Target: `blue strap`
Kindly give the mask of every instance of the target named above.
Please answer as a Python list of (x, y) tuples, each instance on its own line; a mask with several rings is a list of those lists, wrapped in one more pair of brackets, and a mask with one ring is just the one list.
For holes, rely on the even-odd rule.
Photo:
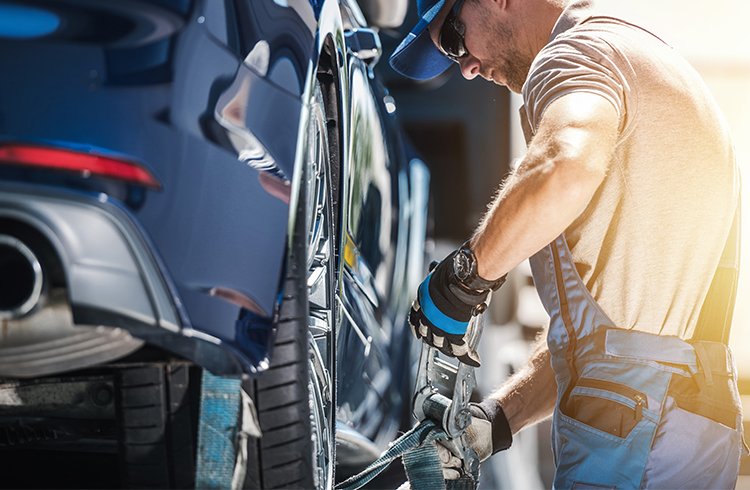
[(436, 447), (434, 443), (425, 443), (403, 454), (402, 459), (405, 470), (412, 490), (427, 489), (445, 489), (445, 481), (443, 475), (441, 462)]
[(434, 422), (428, 420), (419, 424), (393, 442), (387, 450), (364, 470), (358, 474), (353, 476), (338, 485), (334, 488), (342, 490), (355, 490), (360, 488), (366, 484), (388, 467), (391, 462), (401, 456), (406, 452), (424, 443), (429, 434), (436, 428)]
[(238, 418), (240, 406), (241, 379), (211, 375), (205, 368), (203, 372), (200, 405), (200, 413), (196, 469), (195, 487), (203, 489), (226, 489), (231, 488), (236, 458), (236, 439)]
[(403, 462), (410, 485), (413, 490), (475, 490), (478, 480), (478, 469), (476, 474), (453, 481), (444, 481), (441, 462), (434, 441), (447, 439), (446, 433), (430, 420), (424, 420), (391, 444), (389, 448), (375, 461), (364, 470), (336, 486), (336, 490), (356, 490), (365, 485), (386, 469), (391, 462), (399, 457), (403, 457)]

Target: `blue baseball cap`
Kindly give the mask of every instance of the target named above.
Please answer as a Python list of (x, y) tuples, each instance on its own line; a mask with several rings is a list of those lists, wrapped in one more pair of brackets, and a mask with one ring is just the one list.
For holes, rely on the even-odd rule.
[(404, 76), (417, 80), (427, 80), (435, 77), (443, 73), (454, 63), (443, 54), (434, 44), (429, 34), (428, 25), (437, 15), (444, 5), (446, 0), (417, 0), (417, 12), (421, 19), (390, 56), (389, 62), (393, 69)]

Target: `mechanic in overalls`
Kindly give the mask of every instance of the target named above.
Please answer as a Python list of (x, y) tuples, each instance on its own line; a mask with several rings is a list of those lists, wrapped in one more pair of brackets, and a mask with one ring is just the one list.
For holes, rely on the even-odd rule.
[[(666, 42), (637, 25), (596, 12), (587, 0), (417, 0), (420, 21), (392, 55), (391, 64), (399, 73), (418, 80), (436, 77), (456, 62), (467, 80), (480, 76), (522, 94), (524, 105), (520, 114), (529, 149), (516, 171), (506, 180), (472, 238), (436, 266), (420, 287), (409, 318), (418, 338), (465, 362), (479, 366), (479, 356), (468, 350), (464, 335), (471, 316), (484, 309), (489, 291), (499, 288), (506, 273), (529, 256), (536, 288), (551, 318), (546, 343), (537, 348), (527, 367), (472, 410), (474, 415), (468, 436), (482, 459), (511, 445), (512, 434), (553, 414), (552, 440), (556, 466), (554, 488), (734, 488), (743, 451), (742, 419), (733, 360), (726, 344), (736, 288), (740, 182), (728, 130), (714, 100), (695, 71)], [(443, 448), (445, 476), (458, 477), (459, 462)]]

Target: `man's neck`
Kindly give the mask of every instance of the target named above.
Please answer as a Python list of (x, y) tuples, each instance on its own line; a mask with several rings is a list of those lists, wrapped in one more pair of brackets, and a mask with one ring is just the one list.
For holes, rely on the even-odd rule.
[(520, 40), (522, 48), (533, 60), (539, 52), (548, 42), (555, 24), (566, 6), (571, 0), (515, 0), (517, 6), (520, 10), (518, 17), (519, 29), (517, 32), (521, 33), (522, 39)]

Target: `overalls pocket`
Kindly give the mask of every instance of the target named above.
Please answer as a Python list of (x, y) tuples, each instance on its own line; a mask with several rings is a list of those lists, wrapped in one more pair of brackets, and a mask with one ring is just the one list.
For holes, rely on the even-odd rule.
[(730, 489), (735, 487), (741, 454), (746, 452), (742, 437), (742, 420), (741, 405), (736, 386), (733, 362), (729, 351), (723, 344), (705, 342), (694, 342), (700, 361), (700, 367), (695, 374), (673, 375), (670, 384), (663, 412), (646, 469), (643, 483), (646, 488), (662, 488), (666, 486), (677, 488), (703, 488)]
[(641, 392), (620, 383), (592, 378), (580, 378), (571, 392), (564, 413), (570, 417), (588, 426), (620, 438), (626, 438), (643, 417), (643, 409), (647, 402), (646, 395)]
[(570, 488), (576, 485), (595, 485), (620, 488), (639, 488), (650, 448), (659, 418), (661, 406), (670, 374), (645, 364), (608, 356), (579, 364), (579, 376), (562, 399), (555, 415), (555, 437), (557, 444), (557, 469), (554, 488)]
[[(695, 413), (682, 408), (677, 400), (670, 396), (666, 399), (663, 416), (658, 427), (643, 479), (643, 488), (697, 488), (730, 489), (735, 487), (743, 445), (740, 431), (725, 425), (729, 420), (725, 418), (717, 410), (712, 414), (707, 412)], [(740, 413), (736, 412), (734, 418)]]

